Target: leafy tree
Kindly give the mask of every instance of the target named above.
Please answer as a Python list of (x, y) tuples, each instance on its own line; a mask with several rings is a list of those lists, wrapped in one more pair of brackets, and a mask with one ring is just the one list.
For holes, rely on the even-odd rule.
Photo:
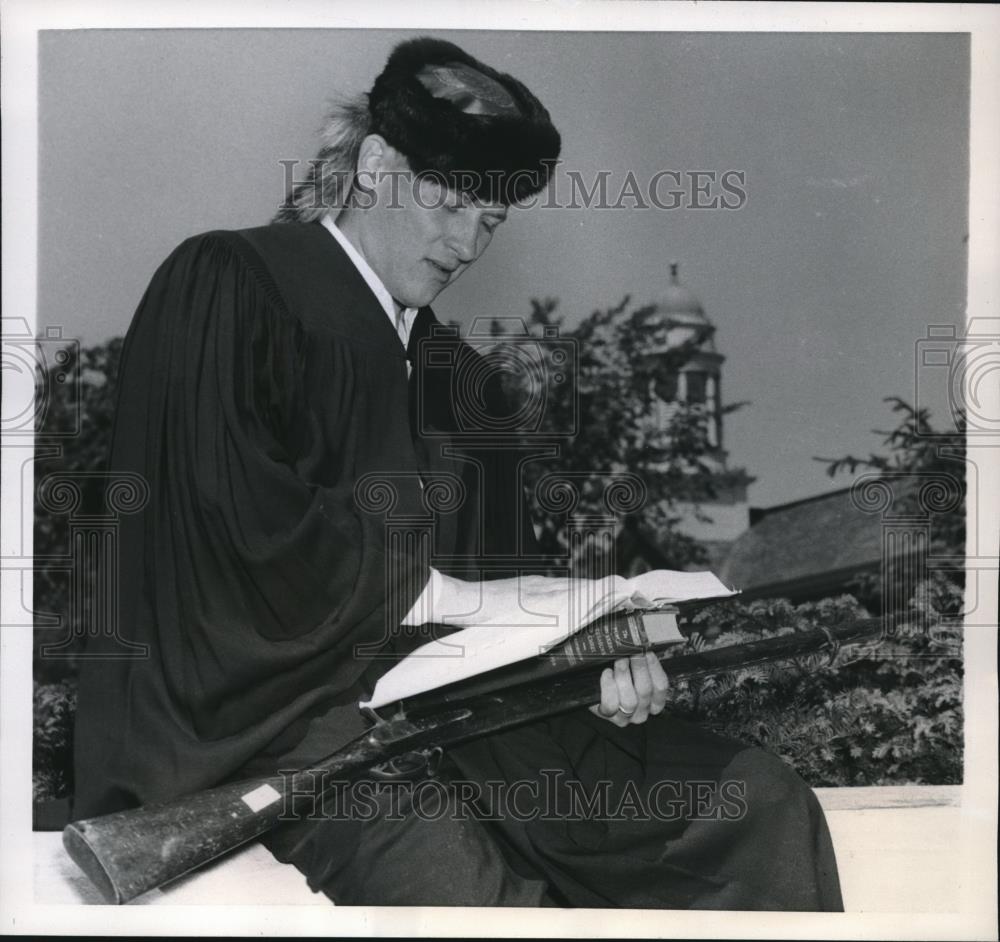
[[(914, 407), (899, 397), (887, 397), (884, 402), (891, 403), (893, 412), (900, 416), (897, 426), (889, 431), (873, 430), (874, 434), (882, 435), (887, 454), (871, 454), (865, 459), (849, 455), (838, 459), (816, 459), (827, 463), (827, 473), (832, 477), (843, 471), (853, 474), (860, 469), (872, 469), (887, 477), (900, 476), (905, 485), (901, 495), (902, 512), (930, 512), (933, 519), (931, 550), (935, 553), (963, 552), (965, 540), (965, 514), (960, 510), (965, 496), (966, 422), (964, 413), (958, 412), (955, 431), (945, 433), (933, 427), (929, 410)], [(935, 499), (947, 509), (936, 510), (919, 491), (933, 480), (945, 491)], [(926, 476), (917, 479), (916, 473)]]
[[(964, 414), (958, 413), (955, 432), (944, 433), (934, 428), (928, 409), (914, 407), (898, 397), (889, 397), (884, 400), (900, 418), (896, 427), (889, 431), (874, 430), (874, 434), (882, 435), (886, 453), (860, 458), (849, 455), (836, 459), (816, 459), (827, 464), (827, 473), (832, 477), (842, 472), (853, 474), (860, 470), (870, 469), (893, 486), (894, 491), (893, 514), (928, 518), (930, 533), (928, 554), (962, 559), (965, 551), (965, 529), (966, 455)], [(885, 599), (909, 598), (915, 589), (912, 564), (906, 560), (889, 560), (886, 573), (889, 585), (882, 585), (882, 574), (868, 574), (857, 577), (849, 588), (874, 611), (882, 610)], [(963, 576), (961, 569), (919, 573), (918, 580), (930, 580), (922, 591), (932, 593), (939, 603), (951, 607), (940, 610), (947, 615), (960, 611), (961, 595), (950, 591), (948, 585), (961, 587)]]
[[(704, 547), (677, 527), (687, 509), (715, 499), (722, 490), (753, 481), (743, 469), (724, 469), (709, 436), (709, 425), (714, 419), (703, 404), (671, 402), (666, 410), (654, 391), (670, 386), (680, 368), (692, 357), (714, 328), (708, 326), (683, 344), (668, 346), (667, 325), (654, 304), (630, 309), (628, 296), (615, 306), (594, 312), (572, 328), (565, 327), (554, 300), (533, 300), (527, 335), (538, 339), (542, 358), (549, 355), (544, 339), (547, 331), (574, 345), (579, 359), (574, 376), (565, 381), (566, 364), (540, 363), (538, 372), (510, 370), (503, 373), (512, 410), (521, 409), (531, 397), (545, 396), (541, 423), (534, 434), (558, 443), (558, 454), (547, 460), (531, 461), (526, 467), (526, 484), (543, 551), (555, 559), (564, 559), (569, 551), (567, 535), (568, 514), (556, 512), (544, 504), (544, 489), (538, 486), (553, 472), (573, 479), (581, 497), (572, 512), (584, 517), (608, 514), (603, 495), (612, 475), (626, 473), (642, 479), (646, 500), (618, 516), (617, 552), (630, 537), (641, 536), (659, 553), (662, 567), (682, 569), (706, 563)], [(492, 354), (499, 363), (510, 362), (514, 340), (504, 324), (493, 322), (491, 333), (498, 343)], [(606, 558), (585, 574), (602, 575), (612, 568), (613, 561)], [(722, 408), (725, 415), (745, 404), (737, 403)], [(544, 389), (537, 388), (537, 375), (543, 375)], [(575, 559), (576, 569), (582, 573), (583, 559)]]

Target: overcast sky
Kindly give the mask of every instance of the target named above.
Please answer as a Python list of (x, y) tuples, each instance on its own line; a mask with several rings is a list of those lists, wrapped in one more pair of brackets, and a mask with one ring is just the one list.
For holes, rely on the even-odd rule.
[[(965, 305), (968, 156), (968, 41), (962, 34), (636, 34), (435, 32), (524, 81), (548, 107), (564, 141), (556, 194), (568, 193), (567, 170), (591, 180), (603, 169), (614, 198), (630, 171), (643, 185), (659, 171), (743, 171), (747, 198), (741, 210), (647, 209), (533, 209), (514, 212), (482, 260), (434, 304), (441, 319), (527, 315), (531, 297), (556, 296), (569, 323), (628, 294), (638, 302), (654, 301), (665, 283), (671, 259), (717, 326), (725, 399), (752, 401), (725, 426), (730, 461), (757, 476), (750, 502), (764, 507), (850, 483), (846, 478), (830, 482), (812, 456), (871, 451), (879, 442), (868, 430), (892, 423), (883, 396), (915, 397), (915, 344), (933, 324), (961, 324)], [(98, 31), (45, 33), (40, 48), (39, 330), (53, 325), (89, 344), (123, 333), (153, 270), (180, 240), (201, 230), (264, 224), (283, 197), (283, 160), (312, 158), (327, 96), (368, 90), (393, 44), (413, 33), (394, 31)], [(947, 408), (942, 384), (927, 376), (919, 396), (941, 417)]]

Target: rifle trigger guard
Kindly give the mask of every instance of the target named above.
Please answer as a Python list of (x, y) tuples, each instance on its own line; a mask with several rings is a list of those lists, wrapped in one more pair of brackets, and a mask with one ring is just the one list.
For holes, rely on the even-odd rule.
[(436, 777), (443, 751), (439, 746), (434, 748), (410, 751), (370, 769), (371, 776), (378, 781), (419, 781)]

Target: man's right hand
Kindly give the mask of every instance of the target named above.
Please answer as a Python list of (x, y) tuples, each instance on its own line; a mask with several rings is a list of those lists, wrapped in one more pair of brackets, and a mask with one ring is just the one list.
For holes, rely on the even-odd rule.
[(651, 652), (617, 659), (612, 667), (604, 670), (600, 677), (601, 699), (600, 703), (590, 708), (594, 714), (621, 727), (645, 722), (651, 715), (656, 715), (663, 711), (668, 696), (669, 680), (656, 655)]

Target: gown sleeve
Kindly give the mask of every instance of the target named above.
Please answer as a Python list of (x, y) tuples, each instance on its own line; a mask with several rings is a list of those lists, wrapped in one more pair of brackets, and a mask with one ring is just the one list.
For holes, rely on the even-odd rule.
[[(428, 580), (429, 570), (417, 558), (389, 561), (382, 517), (358, 509), (353, 490), (360, 436), (373, 434), (358, 417), (372, 365), (351, 345), (332, 335), (311, 335), (288, 313), (273, 283), (241, 250), (235, 234), (211, 233), (184, 242), (157, 271), (140, 305), (124, 346), (110, 470), (140, 473), (149, 486), (148, 502), (140, 513), (122, 517), (119, 536), (120, 618), (123, 636), (148, 647), (146, 659), (115, 659), (112, 641), (93, 638), (81, 680), (76, 772), (85, 797), (89, 782), (116, 780), (118, 790), (141, 802), (199, 788), (222, 780), (295, 724), (356, 684), (367, 666), (355, 648), (375, 649), (386, 634), (387, 594), (400, 593), (395, 611), (406, 612)], [(386, 570), (399, 580), (387, 591)]]

